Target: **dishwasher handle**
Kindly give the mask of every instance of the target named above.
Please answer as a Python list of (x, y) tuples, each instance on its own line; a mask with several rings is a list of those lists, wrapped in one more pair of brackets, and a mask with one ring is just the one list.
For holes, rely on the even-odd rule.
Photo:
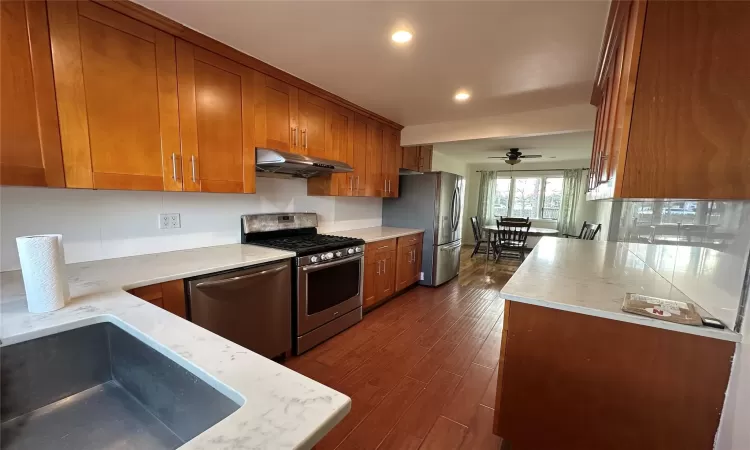
[(249, 279), (265, 275), (274, 274), (283, 270), (288, 266), (284, 265), (271, 269), (269, 269), (254, 273), (230, 278), (221, 280), (213, 281), (202, 282), (195, 285), (196, 288), (203, 288), (220, 287), (240, 281)]

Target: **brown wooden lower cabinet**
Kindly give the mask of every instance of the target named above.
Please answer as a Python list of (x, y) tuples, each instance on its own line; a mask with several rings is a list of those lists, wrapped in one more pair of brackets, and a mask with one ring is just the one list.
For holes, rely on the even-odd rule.
[(186, 300), (184, 290), (184, 281), (181, 279), (161, 283), (137, 288), (126, 291), (133, 295), (168, 311), (182, 318), (186, 318)]
[(365, 261), (363, 297), (363, 305), (365, 309), (372, 307), (386, 300), (396, 293), (410, 286), (419, 280), (420, 276), (422, 243), (422, 233), (367, 244), (365, 251)]
[(514, 450), (569, 449), (647, 450), (665, 449), (696, 450), (711, 449), (718, 427), (736, 344), (726, 341), (516, 302), (506, 301), (495, 409), (494, 431)]

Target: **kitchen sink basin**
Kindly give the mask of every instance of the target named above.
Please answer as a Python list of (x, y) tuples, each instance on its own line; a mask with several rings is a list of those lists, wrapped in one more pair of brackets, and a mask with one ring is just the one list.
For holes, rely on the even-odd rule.
[(237, 410), (240, 405), (158, 351), (112, 323), (99, 323), (7, 346), (1, 348), (0, 431), (0, 449), (68, 449), (73, 450), (96, 449), (175, 449)]

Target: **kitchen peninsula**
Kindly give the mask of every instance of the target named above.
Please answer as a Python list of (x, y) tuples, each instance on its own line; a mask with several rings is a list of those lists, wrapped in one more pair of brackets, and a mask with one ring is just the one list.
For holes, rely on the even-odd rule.
[[(741, 336), (731, 330), (678, 324), (622, 312), (621, 305), (626, 292), (695, 303), (620, 243), (548, 238), (544, 237), (502, 290), (500, 295), (506, 300), (495, 413), (494, 432), (512, 445), (513, 450), (549, 448), (562, 449), (662, 449), (666, 448), (695, 449), (712, 448), (722, 409), (736, 343)], [(696, 304), (696, 309), (702, 317), (712, 317)]]
[(259, 448), (310, 448), (348, 414), (352, 402), (348, 397), (259, 355), (150, 303), (131, 295), (123, 290), (209, 273), (288, 259), (295, 253), (239, 244), (228, 245), (73, 264), (67, 265), (72, 299), (63, 309), (43, 314), (32, 314), (27, 311), (20, 271), (2, 273), (0, 306), (2, 321), (2, 344), (8, 346), (96, 324), (110, 323), (130, 334), (208, 384), (239, 405), (239, 409), (183, 445), (183, 449)]

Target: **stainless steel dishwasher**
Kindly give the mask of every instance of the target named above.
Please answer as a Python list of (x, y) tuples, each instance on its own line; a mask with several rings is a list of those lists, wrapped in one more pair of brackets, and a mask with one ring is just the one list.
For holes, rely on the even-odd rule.
[(188, 280), (189, 317), (192, 322), (257, 353), (270, 358), (292, 350), (291, 277), (290, 261), (251, 267)]

